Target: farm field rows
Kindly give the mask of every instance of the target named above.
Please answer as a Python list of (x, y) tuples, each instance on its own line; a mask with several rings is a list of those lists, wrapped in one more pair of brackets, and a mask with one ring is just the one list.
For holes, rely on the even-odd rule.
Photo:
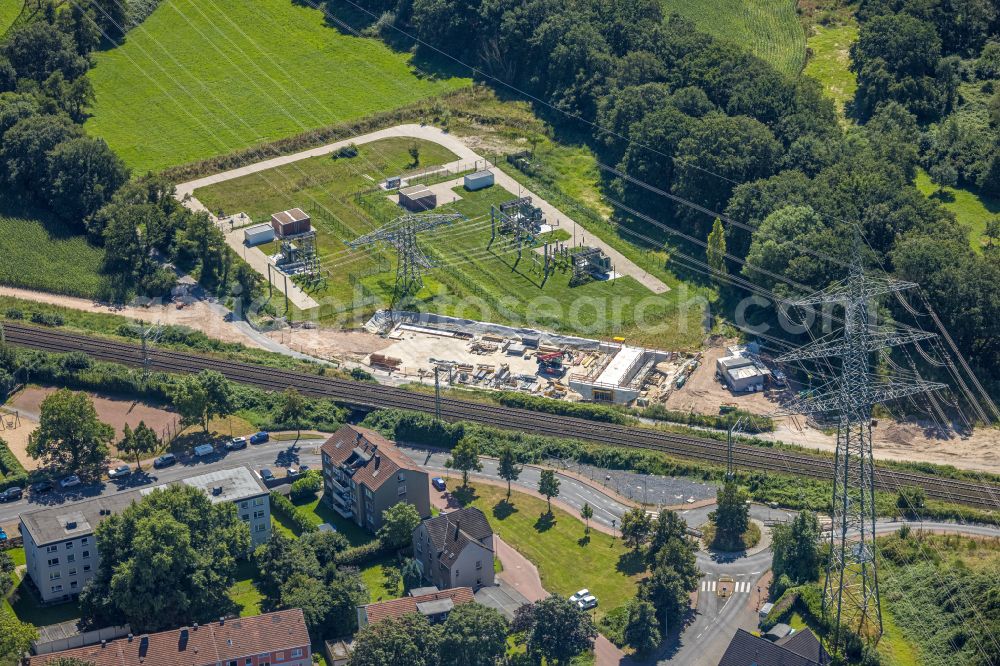
[(796, 12), (796, 0), (662, 0), (665, 13), (677, 13), (693, 21), (701, 29), (720, 39), (734, 43), (773, 65), (786, 74), (794, 76), (800, 72), (805, 62), (805, 34)]
[(101, 250), (87, 243), (84, 236), (56, 221), (39, 219), (24, 211), (5, 210), (0, 207), (0, 278), (0, 284), (49, 291), (87, 298), (96, 297), (100, 289), (101, 279), (99, 272), (103, 254)]
[(97, 64), (90, 74), (97, 99), (86, 127), (90, 134), (103, 137), (135, 171), (144, 172), (181, 164), (398, 107), (468, 84), (468, 79), (422, 79), (411, 66), (407, 55), (395, 52), (376, 39), (351, 37), (327, 25), (322, 12), (288, 0), (236, 0), (226, 3), (165, 0), (142, 25), (130, 32), (124, 45), (97, 54)]

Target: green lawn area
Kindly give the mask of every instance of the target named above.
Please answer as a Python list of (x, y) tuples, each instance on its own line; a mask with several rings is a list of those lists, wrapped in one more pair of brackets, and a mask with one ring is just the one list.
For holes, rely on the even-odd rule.
[(75, 602), (64, 603), (51, 606), (42, 606), (34, 590), (29, 584), (27, 577), (24, 577), (12, 595), (10, 606), (14, 613), (20, 620), (40, 627), (81, 618), (80, 606)]
[(733, 42), (772, 64), (782, 72), (794, 76), (800, 72), (805, 61), (805, 37), (803, 28), (796, 11), (796, 0), (662, 0), (665, 13), (677, 13), (693, 21), (701, 29), (720, 39)]
[(850, 47), (858, 39), (858, 26), (853, 20), (842, 25), (827, 27), (817, 25), (813, 29), (813, 34), (806, 40), (809, 56), (804, 73), (820, 82), (826, 92), (835, 102), (839, 113), (844, 117), (845, 105), (854, 97), (857, 87), (856, 75), (850, 69)]
[(934, 196), (948, 210), (955, 214), (958, 220), (969, 227), (969, 233), (970, 243), (974, 249), (981, 252), (983, 240), (982, 236), (988, 219), (1000, 213), (1000, 201), (979, 195), (974, 191), (968, 189), (945, 187), (943, 198), (937, 196), (938, 187), (931, 180), (927, 172), (922, 169), (918, 169), (916, 181), (916, 187), (927, 196)]
[(468, 79), (439, 79), (416, 73), (407, 54), (396, 52), (377, 39), (352, 37), (326, 24), (323, 12), (289, 0), (235, 0), (225, 3), (201, 3), (194, 0), (165, 0), (142, 25), (130, 32), (123, 46), (97, 54), (97, 64), (90, 74), (97, 99), (86, 127), (90, 134), (103, 137), (138, 173), (190, 162), (405, 105), (468, 84)]
[[(89, 244), (84, 236), (60, 222), (44, 217), (35, 216), (29, 211), (10, 209), (0, 203), (0, 284), (54, 292), (87, 298), (95, 297), (100, 289), (101, 279), (99, 272), (103, 254), (101, 250)], [(4, 195), (0, 192), (1, 202)]]
[[(553, 520), (545, 520), (546, 505), (544, 501), (522, 493), (513, 492), (511, 505), (505, 503), (506, 489), (481, 484), (475, 487), (476, 497), (472, 504), (484, 512), (498, 535), (537, 566), (544, 588), (550, 592), (567, 596), (584, 587), (588, 588), (598, 597), (600, 605), (596, 612), (598, 617), (633, 598), (637, 592), (637, 583), (644, 573), (634, 571), (628, 549), (618, 540), (596, 530), (591, 530), (589, 542), (584, 539), (584, 523), (561, 509), (553, 508)], [(460, 482), (456, 479), (451, 479), (456, 484)]]
[(17, 566), (26, 565), (26, 559), (25, 552), (23, 547), (19, 547), (17, 548), (7, 549), (5, 552), (11, 557), (16, 567)]
[(239, 608), (240, 617), (258, 615), (261, 611), (260, 605), (263, 597), (254, 585), (253, 580), (257, 573), (255, 568), (250, 561), (241, 561), (238, 566), (236, 581), (230, 588), (228, 592), (229, 597)]
[(369, 603), (393, 599), (403, 596), (403, 587), (401, 583), (393, 590), (387, 589), (385, 583), (385, 576), (384, 572), (386, 568), (396, 566), (394, 557), (390, 555), (382, 558), (377, 561), (366, 564), (360, 571), (361, 577), (369, 593)]
[(0, 0), (0, 36), (2, 36), (19, 15), (23, 7), (23, 0)]

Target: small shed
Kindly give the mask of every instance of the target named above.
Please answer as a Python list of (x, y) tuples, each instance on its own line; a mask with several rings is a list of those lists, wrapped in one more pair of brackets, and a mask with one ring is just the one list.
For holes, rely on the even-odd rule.
[(474, 173), (464, 176), (464, 186), (467, 191), (474, 191), (484, 189), (494, 184), (494, 174), (488, 170), (481, 170)]
[(283, 238), (297, 235), (309, 232), (311, 229), (311, 219), (301, 208), (294, 208), (292, 209), (272, 214), (271, 219), (271, 226), (277, 238)]
[(431, 210), (435, 208), (437, 204), (437, 195), (425, 185), (415, 185), (399, 190), (399, 204), (408, 210), (415, 211)]
[(329, 666), (345, 666), (349, 661), (351, 653), (351, 646), (346, 642), (341, 639), (336, 641), (324, 641), (325, 653)]
[(264, 223), (248, 227), (244, 231), (244, 244), (251, 247), (261, 244), (273, 241), (275, 237), (275, 232), (271, 224)]
[(386, 178), (385, 186), (387, 190), (392, 190), (400, 188), (401, 184), (401, 176), (394, 176)]

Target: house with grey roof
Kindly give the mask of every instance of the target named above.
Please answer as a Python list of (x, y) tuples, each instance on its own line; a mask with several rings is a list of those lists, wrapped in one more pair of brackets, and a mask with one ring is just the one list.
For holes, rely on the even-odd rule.
[(441, 514), (423, 521), (414, 531), (412, 541), (414, 555), (424, 579), (441, 589), (468, 587), (478, 591), (481, 587), (494, 585), (493, 559), (495, 550), (493, 532), (486, 517), (478, 508), (467, 507), (462, 509)]
[(830, 663), (830, 658), (817, 637), (809, 629), (784, 633), (783, 637), (772, 642), (766, 638), (756, 636), (742, 629), (738, 629), (719, 663), (719, 666), (824, 666)]

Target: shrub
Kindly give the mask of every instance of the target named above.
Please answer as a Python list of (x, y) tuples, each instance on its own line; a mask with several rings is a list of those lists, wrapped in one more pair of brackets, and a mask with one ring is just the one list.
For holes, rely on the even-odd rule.
[(8, 308), (5, 313), (6, 319), (17, 320), (22, 320), (24, 317), (24, 313), (20, 310), (16, 308)]
[(64, 323), (64, 319), (60, 314), (54, 313), (33, 312), (30, 318), (31, 322), (42, 325), (52, 327), (62, 326)]
[(316, 524), (310, 518), (308, 512), (296, 506), (285, 496), (275, 491), (270, 491), (270, 498), (272, 511), (284, 519), (291, 523), (294, 528), (300, 533), (310, 532), (316, 530)]
[(379, 558), (387, 551), (387, 547), (380, 540), (376, 539), (365, 544), (348, 549), (336, 555), (336, 562), (338, 566), (360, 566), (364, 564), (375, 560)]
[(301, 478), (297, 480), (292, 484), (290, 494), (292, 502), (300, 503), (306, 501), (314, 499), (322, 487), (322, 479), (320, 473), (316, 470), (310, 470)]
[(5, 490), (10, 487), (17, 486), (23, 487), (28, 481), (28, 475), (26, 471), (18, 460), (10, 450), (6, 442), (0, 439), (0, 490)]
[(348, 158), (352, 158), (357, 156), (359, 152), (357, 146), (352, 142), (338, 149), (333, 155), (333, 159)]
[(502, 405), (553, 414), (559, 414), (603, 422), (621, 424), (635, 421), (618, 409), (608, 406), (583, 403), (575, 403), (512, 392), (502, 392), (495, 399)]

